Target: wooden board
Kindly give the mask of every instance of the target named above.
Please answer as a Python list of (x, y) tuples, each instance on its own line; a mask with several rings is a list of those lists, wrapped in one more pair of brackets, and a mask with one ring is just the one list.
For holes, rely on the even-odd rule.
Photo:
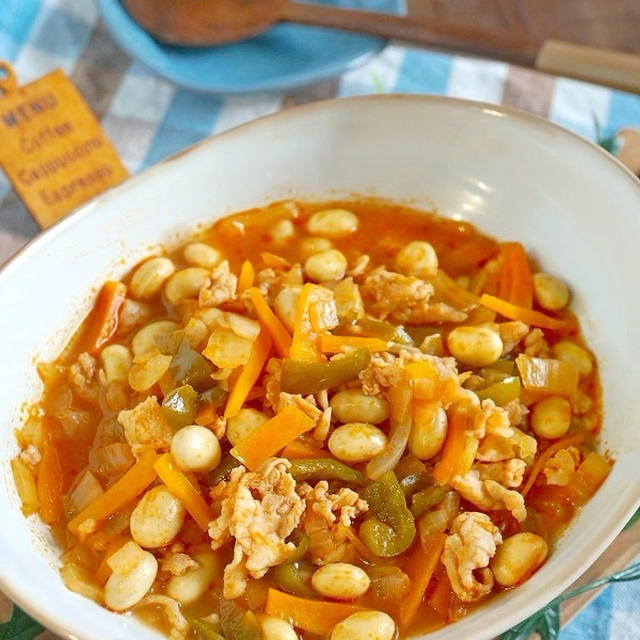
[(489, 29), (503, 29), (527, 34), (536, 39), (545, 40), (551, 38), (630, 52), (640, 53), (640, 2), (634, 0), (423, 0), (406, 0), (411, 14), (463, 25), (473, 25)]

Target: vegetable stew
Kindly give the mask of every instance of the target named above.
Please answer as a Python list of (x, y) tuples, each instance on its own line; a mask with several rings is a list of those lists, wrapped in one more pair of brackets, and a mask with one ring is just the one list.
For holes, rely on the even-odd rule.
[(179, 249), (145, 259), (121, 282), (105, 282), (93, 309), (57, 361), (38, 365), (45, 388), (17, 436), (21, 450), (11, 465), (25, 516), (36, 514), (50, 526), (60, 544), (64, 585), (118, 613), (132, 611), (176, 640), (395, 640), (438, 628), (459, 619), (492, 594), (520, 585), (544, 564), (560, 532), (606, 478), (611, 464), (594, 446), (602, 418), (597, 363), (582, 339), (566, 283), (541, 271), (518, 242), (499, 242), (478, 233), (471, 225), (375, 200), (326, 204), (283, 202), (224, 218)]

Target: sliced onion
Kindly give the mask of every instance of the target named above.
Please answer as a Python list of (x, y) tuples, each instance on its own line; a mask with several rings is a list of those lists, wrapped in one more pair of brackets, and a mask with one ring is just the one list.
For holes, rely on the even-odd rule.
[(411, 381), (408, 375), (404, 374), (400, 382), (390, 390), (390, 436), (386, 447), (367, 464), (366, 473), (369, 478), (376, 480), (388, 471), (393, 470), (400, 460), (406, 448), (412, 425), (412, 409), (413, 391)]

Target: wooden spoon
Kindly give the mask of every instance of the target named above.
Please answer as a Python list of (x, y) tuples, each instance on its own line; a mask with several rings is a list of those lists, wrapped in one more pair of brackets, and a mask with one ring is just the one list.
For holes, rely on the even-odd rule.
[(122, 0), (132, 17), (158, 40), (170, 44), (194, 47), (205, 47), (243, 40), (262, 33), (278, 22), (285, 21), (335, 28), (369, 34), (388, 39), (397, 39), (416, 44), (482, 55), (528, 65), (532, 64), (540, 44), (520, 35), (452, 25), (439, 22), (367, 11), (345, 9), (333, 6), (297, 3), (289, 0)]
[(382, 13), (347, 9), (326, 5), (300, 3), (289, 0), (121, 0), (133, 18), (159, 41), (169, 44), (193, 47), (207, 47), (243, 40), (262, 33), (278, 22), (282, 21), (337, 28), (430, 47), (492, 58), (629, 91), (640, 93), (640, 56), (556, 41), (537, 42), (525, 34), (456, 25), (439, 21), (391, 15)]

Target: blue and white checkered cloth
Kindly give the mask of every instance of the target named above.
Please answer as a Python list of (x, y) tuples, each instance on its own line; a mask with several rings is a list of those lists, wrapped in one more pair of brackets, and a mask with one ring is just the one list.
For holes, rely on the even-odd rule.
[[(625, 127), (640, 127), (640, 97), (563, 78), (555, 78), (497, 62), (477, 60), (391, 45), (365, 66), (318, 86), (286, 94), (225, 98), (199, 94), (176, 87), (152, 74), (117, 48), (101, 23), (96, 5), (90, 0), (0, 0), (0, 58), (11, 61), (22, 84), (56, 68), (62, 68), (74, 81), (90, 103), (129, 170), (134, 173), (204, 137), (282, 108), (321, 98), (387, 91), (443, 94), (515, 106), (537, 113), (593, 140), (599, 135), (608, 136)], [(610, 587), (569, 624), (560, 637), (564, 640), (640, 640), (640, 583)], [(37, 227), (0, 173), (0, 263), (37, 232)]]

